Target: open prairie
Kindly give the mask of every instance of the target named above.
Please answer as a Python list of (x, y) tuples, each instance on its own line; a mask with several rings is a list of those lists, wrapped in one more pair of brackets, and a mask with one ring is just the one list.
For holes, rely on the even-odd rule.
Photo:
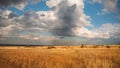
[(120, 47), (119, 45), (103, 46), (105, 45), (97, 46), (87, 46), (81, 45), (83, 46), (9, 46), (1, 46), (0, 49), (0, 68), (120, 68)]

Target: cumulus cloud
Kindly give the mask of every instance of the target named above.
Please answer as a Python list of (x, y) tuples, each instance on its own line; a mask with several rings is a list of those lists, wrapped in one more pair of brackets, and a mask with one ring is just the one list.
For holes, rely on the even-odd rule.
[(63, 36), (75, 36), (76, 34), (75, 32), (74, 34), (74, 29), (77, 28), (81, 28), (81, 26), (92, 26), (90, 23), (90, 17), (84, 14), (83, 9), (84, 9), (84, 5), (83, 0), (79, 1), (75, 0), (69, 1), (70, 0), (63, 1), (65, 0), (60, 0), (62, 1), (58, 4), (60, 5), (54, 6), (58, 8), (54, 10), (55, 12), (56, 20), (54, 21), (56, 26), (53, 28), (52, 32), (54, 35)]

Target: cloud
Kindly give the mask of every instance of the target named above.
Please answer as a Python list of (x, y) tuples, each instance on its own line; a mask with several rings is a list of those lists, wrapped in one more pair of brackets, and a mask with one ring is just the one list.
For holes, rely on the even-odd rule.
[(104, 8), (110, 11), (116, 11), (117, 9), (117, 4), (118, 0), (106, 0), (104, 4)]
[(97, 28), (94, 28), (90, 30), (86, 29), (88, 28), (82, 27), (78, 29), (77, 27), (76, 30), (73, 30), (76, 32), (76, 36), (84, 37), (89, 38), (100, 38), (107, 39), (114, 38), (118, 38), (119, 39), (120, 38), (119, 33), (120, 35), (119, 29), (120, 31), (120, 24), (116, 24), (106, 23)]
[(24, 8), (27, 3), (27, 0), (0, 0), (0, 7), (5, 7), (14, 6), (14, 4), (17, 8), (22, 9)]
[(25, 2), (27, 0), (13, 0), (15, 1), (9, 0), (0, 0), (0, 6), (5, 6), (6, 7), (11, 5), (15, 5), (21, 3), (21, 2)]
[(18, 16), (15, 12), (11, 12), (8, 17), (9, 18), (11, 18), (18, 17)]
[[(26, 31), (29, 32), (36, 31), (40, 32), (43, 31), (47, 31), (51, 32), (55, 35), (61, 36), (65, 35), (67, 36), (71, 35), (75, 36), (77, 34), (72, 31), (76, 28), (81, 28), (81, 26), (91, 26), (90, 21), (90, 17), (84, 14), (83, 8), (84, 10), (84, 5), (83, 0), (79, 1), (75, 0), (70, 1), (68, 0), (67, 1), (57, 0), (57, 1), (56, 5), (50, 3), (52, 2), (56, 2), (52, 0), (50, 0), (46, 2), (47, 5), (52, 8), (51, 6), (56, 7), (58, 8), (51, 11), (45, 12), (35, 12), (31, 11), (25, 12), (23, 16), (17, 17), (18, 16), (14, 13), (11, 13), (7, 15), (4, 16), (7, 16), (8, 20), (11, 20), (12, 24), (13, 24), (18, 27), (13, 28), (16, 29), (16, 31), (13, 32), (16, 33), (14, 32), (19, 33), (20, 33), (19, 31), (24, 31), (22, 32)], [(12, 18), (14, 19), (9, 19)], [(55, 25), (52, 25), (53, 24)], [(18, 32), (17, 30), (18, 29)]]
[[(59, 5), (55, 6), (58, 8), (53, 11), (55, 11), (55, 15), (57, 19), (55, 20), (55, 24), (54, 24), (55, 26), (52, 31), (52, 32), (54, 35), (63, 36), (75, 36), (79, 37), (92, 38), (102, 38), (106, 39), (113, 38), (119, 38), (119, 28), (120, 30), (119, 26), (115, 26), (120, 24), (112, 24), (108, 23), (104, 24), (98, 28), (94, 28), (91, 30), (87, 29), (86, 26), (92, 26), (92, 24), (90, 22), (90, 17), (85, 14), (84, 11), (84, 2), (82, 0), (80, 1), (75, 0), (72, 2), (69, 1), (69, 0), (67, 1), (63, 1), (59, 2)], [(98, 2), (102, 3), (100, 2), (103, 2), (99, 0)], [(97, 2), (96, 0), (95, 2)], [(114, 29), (111, 29), (112, 28)], [(116, 34), (118, 35), (115, 35)], [(116, 36), (118, 37), (115, 37)]]
[(32, 4), (42, 1), (48, 1), (46, 0), (0, 0), (0, 8), (4, 7), (7, 8), (11, 6), (15, 7), (21, 10), (25, 9), (24, 8), (28, 3)]
[(104, 14), (111, 12), (113, 12), (118, 13), (119, 9), (117, 6), (118, 2), (117, 4), (118, 0), (105, 0), (104, 5), (104, 10), (103, 8), (101, 13)]
[(7, 19), (9, 15), (11, 12), (10, 10), (2, 10), (4, 11), (1, 10), (0, 14), (1, 16), (0, 17), (3, 18)]
[(103, 8), (100, 13), (99, 11), (97, 14), (99, 15), (103, 15), (110, 12), (113, 12), (120, 16), (119, 11), (120, 13), (120, 9), (118, 5), (119, 5), (119, 0), (86, 0), (89, 1), (89, 2), (95, 4), (93, 3), (98, 3), (103, 4), (104, 7)]
[(52, 25), (53, 22), (52, 22), (55, 18), (53, 12), (51, 11), (44, 11), (46, 12), (42, 11), (36, 12), (32, 11), (28, 11), (26, 12), (21, 16), (17, 16), (17, 14), (12, 12), (8, 10), (5, 10), (1, 12), (2, 15), (0, 17), (0, 37), (8, 37), (12, 36), (11, 37), (24, 35), (24, 34), (28, 35), (32, 34), (33, 35), (35, 34), (39, 36), (40, 34), (40, 33), (44, 32), (48, 32), (53, 26)]
[(57, 40), (60, 39), (53, 36), (49, 36), (39, 35), (22, 35), (18, 37), (30, 40), (38, 40), (49, 41), (53, 40)]
[[(31, 43), (38, 44), (40, 43), (36, 43), (40, 41), (41, 44), (55, 44), (59, 43), (59, 44), (64, 42), (65, 44), (67, 43), (72, 44), (71, 40), (66, 39), (62, 38), (62, 42), (61, 39), (58, 37), (74, 37), (85, 38), (86, 40), (87, 41), (82, 43), (91, 43), (98, 39), (99, 40), (95, 43), (103, 42), (102, 39), (107, 39), (107, 41), (111, 39), (111, 38), (114, 39), (119, 40), (120, 38), (120, 31), (119, 33), (120, 28), (120, 24), (114, 24), (106, 23), (97, 28), (93, 27), (93, 26), (91, 23), (91, 17), (85, 14), (84, 11), (84, 1), (82, 0), (71, 0), (73, 1), (68, 0), (62, 1), (63, 0), (52, 1), (54, 0), (50, 0), (45, 3), (52, 9), (48, 11), (36, 11), (38, 12), (32, 11), (26, 11), (23, 15), (19, 16), (15, 13), (9, 10), (0, 10), (0, 42), (2, 41), (8, 43), (15, 42), (19, 43), (18, 41), (25, 43), (25, 41)], [(76, 45), (77, 43), (81, 43), (83, 42), (76, 41)], [(94, 29), (89, 29), (86, 27), (91, 27)], [(47, 35), (42, 35), (45, 31)], [(52, 35), (51, 35), (48, 33), (52, 33)], [(59, 2), (57, 3), (54, 2)], [(51, 3), (56, 3), (54, 4)], [(56, 9), (53, 9), (54, 8)], [(57, 41), (59, 42), (56, 42)], [(43, 43), (44, 42), (46, 43)]]
[(37, 45), (41, 44), (46, 45), (50, 44), (49, 45), (53, 43), (50, 41), (58, 39), (60, 39), (53, 36), (45, 35), (40, 34), (43, 32), (48, 32), (52, 27), (52, 22), (49, 21), (55, 20), (54, 19), (53, 12), (51, 11), (42, 12), (44, 11), (35, 12), (33, 11), (28, 11), (21, 16), (16, 16), (16, 14), (11, 12), (9, 14), (8, 11), (10, 10), (4, 10), (8, 12), (5, 12), (3, 10), (2, 15), (3, 13), (4, 12), (4, 16), (3, 14), (0, 18), (0, 42), (3, 43), (9, 43), (7, 44), (14, 42), (17, 44), (21, 44), (22, 43), (24, 44), (25, 42), (29, 44), (39, 44)]
[(119, 34), (120, 35), (119, 29), (120, 31), (120, 24), (116, 24), (106, 23), (102, 25), (102, 26), (95, 30), (96, 31), (100, 34), (104, 33), (102, 34), (109, 37), (107, 38), (120, 38)]
[(52, 31), (52, 32), (54, 35), (63, 36), (74, 36), (77, 34), (72, 31), (76, 28), (81, 28), (81, 26), (92, 26), (90, 23), (90, 17), (84, 14), (83, 9), (84, 11), (84, 5), (83, 0), (79, 1), (75, 0), (70, 1), (68, 0), (65, 1), (61, 0), (62, 1), (58, 4), (60, 5), (54, 6), (53, 4), (53, 6), (58, 8), (54, 10), (55, 12), (56, 20), (53, 22), (55, 22), (55, 26)]
[(0, 30), (0, 37), (6, 36), (10, 35), (8, 36), (12, 36), (11, 33), (12, 35), (11, 30), (12, 32), (12, 27), (14, 27), (14, 25), (9, 25), (5, 27), (1, 27)]
[(46, 3), (46, 5), (50, 7), (51, 8), (58, 6), (61, 1), (62, 0), (55, 0), (57, 1), (52, 0), (48, 0)]

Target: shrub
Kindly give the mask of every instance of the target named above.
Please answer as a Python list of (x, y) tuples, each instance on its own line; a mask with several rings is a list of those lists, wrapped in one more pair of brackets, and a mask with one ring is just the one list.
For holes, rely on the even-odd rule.
[(104, 47), (103, 43), (101, 46), (102, 47)]
[(83, 45), (82, 43), (81, 48), (84, 48), (84, 44)]
[(47, 50), (48, 49), (57, 48), (53, 46), (52, 46), (48, 46)]
[(120, 49), (120, 46), (119, 47)]
[(110, 46), (106, 46), (106, 48), (110, 48)]
[(98, 48), (99, 45), (95, 45), (95, 46), (92, 47), (94, 48)]

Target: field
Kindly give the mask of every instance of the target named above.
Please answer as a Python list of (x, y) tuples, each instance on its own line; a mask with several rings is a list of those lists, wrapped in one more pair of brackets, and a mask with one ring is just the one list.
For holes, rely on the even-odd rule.
[(4, 46), (0, 46), (0, 68), (120, 68), (120, 45), (116, 45), (106, 46), (103, 45), (99, 46), (87, 46), (81, 45), (83, 46), (10, 46), (12, 47)]

